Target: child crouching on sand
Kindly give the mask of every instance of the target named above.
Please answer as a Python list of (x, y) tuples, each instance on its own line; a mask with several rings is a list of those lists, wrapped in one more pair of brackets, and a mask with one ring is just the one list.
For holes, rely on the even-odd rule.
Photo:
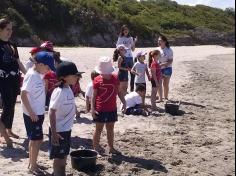
[(136, 91), (134, 92), (132, 92), (126, 95), (125, 98), (126, 102), (127, 110), (125, 114), (128, 115), (139, 115), (148, 116), (149, 114), (148, 110), (147, 109), (143, 103), (142, 97), (143, 98), (145, 95), (146, 91), (146, 87), (144, 85), (140, 84), (141, 85), (136, 86)]
[(113, 74), (114, 70), (112, 63), (110, 58), (104, 57), (100, 58), (98, 67), (95, 68), (96, 72), (101, 74), (95, 78), (93, 82), (93, 91), (91, 111), (93, 119), (96, 124), (96, 128), (93, 139), (93, 144), (94, 150), (99, 151), (99, 147), (100, 137), (103, 130), (104, 126), (106, 126), (107, 132), (107, 137), (110, 150), (110, 153), (117, 154), (121, 153), (114, 149), (114, 126), (116, 121), (118, 121), (117, 108), (117, 94), (123, 104), (122, 110), (125, 114), (126, 108), (126, 103), (122, 93), (119, 90), (119, 85), (120, 83), (117, 75)]
[(24, 78), (21, 94), (24, 122), (25, 122), (25, 126), (29, 140), (29, 172), (36, 175), (41, 173), (38, 165), (37, 164), (37, 160), (40, 147), (43, 140), (43, 131), (42, 126), (44, 121), (45, 105), (46, 96), (45, 89), (44, 81), (42, 80), (41, 75), (47, 73), (50, 69), (53, 70), (55, 69), (54, 64), (54, 60), (52, 56), (46, 52), (38, 52), (35, 57), (35, 63), (34, 67), (30, 69), (27, 73)]
[(54, 90), (52, 94), (49, 108), (50, 126), (49, 132), (50, 154), (50, 159), (53, 159), (53, 166), (54, 176), (62, 176), (66, 175), (65, 173), (66, 163), (67, 157), (70, 151), (71, 135), (71, 130), (73, 125), (75, 113), (76, 113), (75, 107), (75, 98), (73, 92), (70, 87), (70, 85), (74, 85), (78, 82), (78, 78), (83, 73), (78, 71), (75, 64), (71, 62), (63, 62), (58, 65), (56, 72), (58, 79), (62, 82), (60, 86)]

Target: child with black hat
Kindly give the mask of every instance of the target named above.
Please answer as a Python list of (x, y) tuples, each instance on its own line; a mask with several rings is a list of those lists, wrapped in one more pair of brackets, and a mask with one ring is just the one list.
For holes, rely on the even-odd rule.
[(71, 62), (62, 62), (57, 66), (56, 72), (57, 78), (61, 81), (61, 85), (53, 91), (49, 107), (50, 127), (49, 132), (50, 150), (49, 148), (50, 155), (50, 159), (54, 159), (53, 166), (54, 175), (58, 176), (59, 175), (65, 175), (66, 161), (68, 155), (70, 151), (71, 131), (73, 125), (75, 113), (76, 113), (75, 107), (75, 98), (73, 92), (70, 87), (70, 85), (75, 85), (78, 81), (79, 77), (84, 72), (79, 72), (75, 64)]

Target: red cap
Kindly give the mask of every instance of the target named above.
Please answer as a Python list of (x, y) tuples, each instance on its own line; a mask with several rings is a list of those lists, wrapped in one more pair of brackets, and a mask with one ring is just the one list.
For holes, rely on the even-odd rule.
[(32, 48), (30, 52), (31, 54), (35, 54), (41, 51), (41, 48), (37, 47), (33, 47), (35, 48)]
[(46, 41), (42, 43), (40, 47), (51, 51), (54, 51), (54, 47), (52, 42), (48, 41)]

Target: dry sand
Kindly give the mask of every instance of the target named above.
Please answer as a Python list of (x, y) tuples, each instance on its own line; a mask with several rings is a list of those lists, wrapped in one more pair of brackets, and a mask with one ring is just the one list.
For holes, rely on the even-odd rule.
[[(123, 152), (123, 156), (117, 157), (112, 157), (105, 153), (104, 157), (98, 160), (98, 165), (94, 172), (88, 173), (83, 173), (75, 171), (71, 168), (70, 157), (68, 161), (67, 173), (76, 176), (94, 175), (109, 176), (147, 176), (151, 175), (176, 176), (231, 176), (235, 175), (235, 102), (234, 98), (235, 84), (235, 49), (218, 46), (198, 46), (194, 47), (174, 47), (174, 74), (172, 78), (170, 98), (174, 100), (182, 100), (180, 116), (173, 116), (166, 114), (157, 114), (148, 118), (140, 117), (121, 117), (115, 128), (116, 133), (115, 142), (116, 147)], [(16, 107), (16, 113), (13, 126), (13, 130), (22, 137), (18, 140), (14, 140), (14, 149), (7, 149), (4, 145), (0, 145), (0, 176), (10, 175), (19, 176), (27, 176), (27, 143), (25, 129), (23, 123), (22, 112), (19, 102)], [(86, 72), (81, 83), (83, 90), (90, 80), (90, 71), (96, 66), (99, 56), (107, 55), (112, 56), (113, 49), (81, 48), (57, 48), (61, 53), (63, 57), (69, 58), (75, 62), (79, 69)], [(91, 140), (94, 128), (89, 114), (81, 114), (82, 118), (73, 126), (72, 150), (75, 150), (82, 146), (87, 148), (91, 148)], [(52, 173), (52, 161), (49, 160), (47, 151), (48, 147), (48, 117), (44, 124), (45, 136), (39, 159), (40, 164), (47, 168), (46, 172)], [(29, 48), (19, 48), (20, 57), (25, 64), (29, 56)], [(77, 103), (82, 111), (85, 105), (83, 98), (77, 98)], [(107, 150), (107, 145), (105, 131), (100, 144)], [(137, 49), (136, 51), (142, 50), (149, 51), (153, 48), (146, 49)], [(159, 107), (163, 108), (163, 104), (158, 104)], [(150, 87), (147, 95), (150, 96)], [(148, 99), (146, 103), (151, 103)]]

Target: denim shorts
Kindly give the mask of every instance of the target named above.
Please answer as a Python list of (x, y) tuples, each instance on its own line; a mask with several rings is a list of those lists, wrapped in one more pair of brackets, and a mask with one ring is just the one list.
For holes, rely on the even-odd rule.
[(117, 110), (116, 111), (108, 112), (98, 112), (97, 118), (93, 120), (94, 122), (101, 123), (111, 123), (116, 122), (118, 121), (118, 117)]
[(122, 71), (124, 70), (120, 71), (119, 70), (118, 77), (119, 81), (122, 82), (128, 82), (128, 71)]
[(63, 159), (67, 156), (68, 156), (70, 152), (71, 140), (71, 131), (61, 132), (57, 133), (64, 139), (59, 139), (59, 146), (54, 146), (52, 143), (52, 135), (50, 127), (49, 129), (49, 155), (50, 159)]
[(43, 129), (44, 115), (38, 115), (39, 119), (37, 122), (33, 122), (30, 117), (25, 114), (23, 114), (25, 126), (28, 138), (28, 139), (33, 141), (38, 140), (42, 140), (43, 138)]
[(173, 72), (172, 69), (172, 67), (170, 67), (162, 69), (162, 75), (165, 77), (171, 77)]
[(131, 68), (133, 68), (134, 64), (133, 57), (126, 57), (126, 67)]

